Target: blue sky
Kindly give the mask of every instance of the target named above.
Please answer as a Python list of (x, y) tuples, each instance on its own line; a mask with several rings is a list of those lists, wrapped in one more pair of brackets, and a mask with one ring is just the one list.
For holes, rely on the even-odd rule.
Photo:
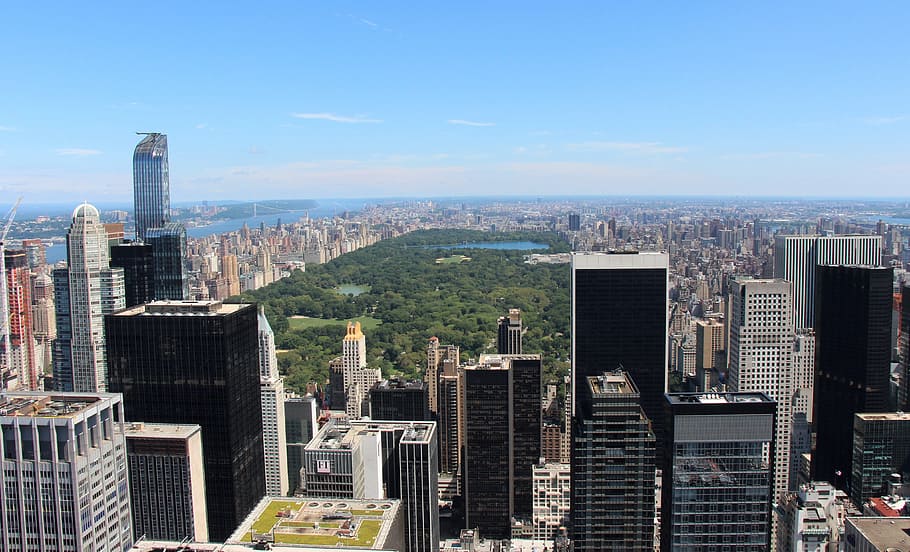
[(310, 2), (157, 2), (7, 3), (0, 20), (0, 200), (5, 204), (21, 193), (27, 202), (130, 200), (134, 131), (161, 131), (169, 135), (172, 200), (535, 194), (688, 194), (906, 197), (910, 168), (910, 2), (766, 2), (488, 2), (484, 3)]

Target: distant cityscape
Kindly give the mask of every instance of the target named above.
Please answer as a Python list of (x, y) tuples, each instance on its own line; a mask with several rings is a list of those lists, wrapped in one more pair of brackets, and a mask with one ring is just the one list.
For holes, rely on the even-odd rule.
[[(166, 134), (146, 133), (134, 148), (134, 205), (100, 209), (90, 202), (28, 218), (16, 216), (25, 204), (16, 201), (0, 224), (2, 252), (0, 415), (3, 496), (0, 502), (0, 549), (7, 551), (243, 551), (396, 550), (408, 552), (474, 551), (835, 551), (910, 550), (910, 203), (905, 200), (655, 197), (526, 197), (317, 200), (302, 198), (172, 207)], [(518, 297), (498, 296), (499, 319), (488, 324), (485, 350), (468, 356), (469, 344), (433, 331), (485, 320), (471, 304), (424, 330), (418, 379), (408, 379), (367, 353), (375, 327), (356, 317), (318, 318), (274, 308), (269, 297), (289, 297), (307, 272), (357, 273), (345, 260), (384, 243), (431, 250), (440, 270), (471, 272), (471, 252), (491, 248), (529, 274), (556, 266), (568, 295), (567, 327), (530, 340), (547, 296), (518, 304)], [(335, 356), (323, 365), (327, 377), (292, 382), (283, 360), (304, 350), (275, 343), (293, 319), (316, 325)], [(355, 301), (371, 284), (340, 277), (332, 292), (384, 323), (376, 304)], [(449, 243), (406, 241), (439, 230), (482, 239)], [(376, 294), (405, 295), (407, 279), (432, 277), (416, 270), (395, 288), (383, 284)], [(528, 346), (540, 339), (566, 344), (546, 353)], [(388, 251), (398, 271), (414, 260)], [(505, 288), (489, 285), (481, 295), (494, 297)]]

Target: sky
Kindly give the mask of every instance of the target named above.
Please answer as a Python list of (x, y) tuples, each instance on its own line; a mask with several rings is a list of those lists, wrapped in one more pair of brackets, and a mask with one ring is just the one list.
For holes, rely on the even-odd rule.
[(131, 162), (138, 131), (168, 133), (171, 201), (414, 196), (431, 197), (491, 195), (708, 195), (864, 197), (906, 197), (910, 173), (910, 3), (906, 2), (385, 2), (7, 2), (0, 21), (0, 208), (22, 194), (26, 203), (132, 200)]

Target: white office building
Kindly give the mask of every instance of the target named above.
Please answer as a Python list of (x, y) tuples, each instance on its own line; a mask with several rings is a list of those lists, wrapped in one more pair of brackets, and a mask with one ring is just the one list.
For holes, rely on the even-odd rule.
[(289, 487), (286, 434), (285, 429), (285, 399), (284, 381), (279, 373), (273, 332), (264, 313), (260, 310), (258, 318), (260, 385), (263, 431), (263, 443), (265, 463), (266, 493), (270, 496), (287, 496)]

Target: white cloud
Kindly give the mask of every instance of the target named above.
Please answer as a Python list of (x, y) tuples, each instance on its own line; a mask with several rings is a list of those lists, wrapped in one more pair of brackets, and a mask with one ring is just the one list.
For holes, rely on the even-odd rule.
[(495, 123), (491, 122), (479, 122), (467, 120), (457, 119), (450, 119), (447, 121), (449, 124), (458, 125), (478, 127), (488, 127), (495, 126)]
[(906, 120), (910, 119), (910, 116), (904, 115), (900, 115), (896, 116), (889, 116), (867, 117), (861, 119), (861, 121), (867, 124), (877, 126), (892, 124)]
[(378, 27), (378, 24), (370, 20), (364, 18), (360, 18), (359, 21), (364, 24), (374, 28)]
[(586, 142), (568, 144), (567, 148), (572, 151), (589, 152), (607, 152), (612, 151), (628, 153), (647, 154), (668, 154), (683, 153), (688, 151), (688, 147), (668, 146), (658, 142), (627, 142), (605, 141), (588, 141)]
[(379, 123), (384, 122), (380, 119), (368, 118), (364, 116), (344, 116), (331, 113), (292, 113), (291, 116), (298, 119), (315, 120), (324, 120), (333, 122), (357, 124), (358, 123)]
[(823, 154), (815, 153), (792, 151), (771, 151), (769, 152), (739, 153), (724, 155), (720, 159), (745, 160), (777, 159), (784, 158), (810, 159), (813, 158), (823, 157)]
[(64, 156), (74, 156), (79, 157), (92, 156), (99, 155), (103, 153), (101, 150), (84, 148), (61, 148), (56, 150), (57, 155)]

